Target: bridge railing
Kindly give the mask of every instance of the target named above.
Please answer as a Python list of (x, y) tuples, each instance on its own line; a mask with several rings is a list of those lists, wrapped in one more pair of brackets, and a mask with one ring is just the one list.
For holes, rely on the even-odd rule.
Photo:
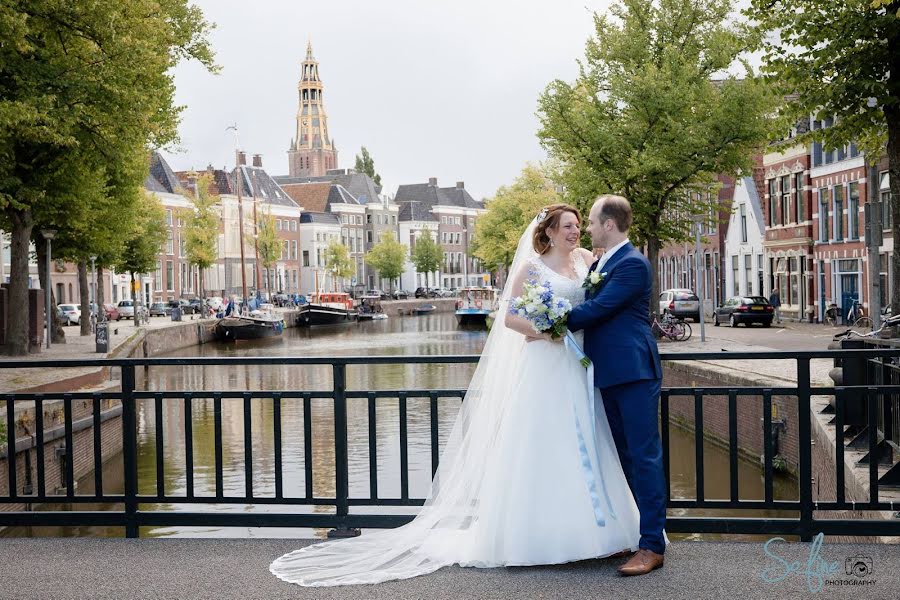
[[(360, 528), (397, 527), (413, 518), (387, 507), (414, 507), (424, 502), (410, 494), (409, 399), (427, 399), (431, 472), (435, 473), (440, 455), (439, 402), (464, 399), (465, 389), (347, 389), (347, 367), (407, 364), (464, 364), (477, 362), (478, 356), (382, 356), (318, 358), (242, 357), (27, 361), (0, 361), (0, 369), (60, 369), (74, 367), (102, 367), (120, 370), (121, 390), (112, 392), (0, 393), (0, 408), (5, 405), (6, 443), (0, 443), (0, 526), (123, 526), (126, 537), (137, 537), (141, 526), (292, 527), (330, 528), (339, 535)], [(844, 432), (848, 406), (864, 405), (867, 424), (875, 432), (886, 417), (883, 400), (900, 396), (896, 380), (852, 386), (812, 387), (809, 364), (815, 359), (880, 361), (886, 370), (900, 355), (899, 349), (798, 352), (751, 352), (665, 354), (664, 362), (705, 361), (778, 361), (796, 366), (796, 386), (669, 386), (662, 389), (660, 408), (665, 471), (669, 489), (667, 531), (693, 533), (796, 535), (807, 541), (817, 533), (866, 536), (900, 535), (900, 519), (815, 518), (824, 511), (895, 511), (894, 502), (880, 499), (879, 488), (896, 485), (884, 476), (884, 460), (869, 461), (868, 497), (848, 500), (845, 493), (845, 435), (835, 435), (834, 497), (823, 501), (813, 474), (812, 398), (831, 395), (835, 431)], [(252, 366), (331, 368), (331, 389), (235, 391), (231, 390), (137, 389), (137, 371), (165, 367)], [(376, 410), (385, 399), (398, 404), (400, 497), (381, 495)], [(333, 495), (316, 496), (313, 483), (317, 466), (313, 444), (313, 402), (323, 399), (330, 405), (333, 428)], [(350, 494), (348, 401), (365, 400), (368, 435), (368, 494)], [(243, 493), (226, 492), (224, 438), (223, 401), (239, 400), (243, 407)], [(288, 405), (303, 414), (303, 494), (285, 494), (284, 446), (286, 434), (282, 410)], [(671, 427), (685, 424), (693, 431), (695, 487), (693, 498), (672, 493)], [(181, 403), (184, 417), (178, 420), (184, 482), (182, 494), (166, 489), (166, 454), (173, 423), (164, 423), (163, 401)], [(110, 414), (121, 415), (122, 492), (105, 490), (103, 423)], [(761, 498), (751, 500), (742, 495), (738, 467), (741, 455), (739, 431), (744, 438), (761, 438), (760, 472), (764, 490)], [(704, 441), (712, 437), (728, 448), (728, 497), (708, 498)], [(93, 491), (79, 494), (75, 488), (74, 434), (92, 427)], [(254, 435), (269, 427), (272, 440), (270, 462), (274, 493), (262, 493), (255, 487)], [(148, 473), (138, 471), (139, 418), (154, 420), (155, 487), (147, 492)], [(194, 411), (197, 403), (213, 401), (213, 456), (195, 454)], [(784, 453), (796, 474), (796, 498), (776, 498), (774, 486)], [(772, 413), (776, 406), (797, 416), (794, 449), (779, 449), (782, 419)], [(281, 512), (246, 510), (241, 513), (191, 509), (208, 504), (278, 506)], [(51, 453), (67, 457), (60, 466), (62, 485), (55, 490), (48, 482), (47, 467), (54, 459)], [(214, 493), (198, 494), (193, 484), (198, 468), (215, 479)], [(62, 404), (55, 428), (45, 428), (45, 406)], [(271, 422), (254, 416), (253, 403), (271, 403)], [(877, 434), (865, 439), (870, 456), (885, 455)], [(291, 506), (329, 507), (327, 512), (286, 511)], [(30, 410), (34, 417), (23, 436), (20, 416)], [(694, 509), (722, 511), (715, 516), (690, 516)], [(79, 506), (102, 504), (109, 510), (80, 510)], [(71, 510), (42, 510), (41, 505), (61, 505)], [(140, 405), (151, 401), (155, 409), (141, 413)], [(761, 412), (758, 424), (745, 416)], [(60, 444), (48, 451), (47, 440)]]

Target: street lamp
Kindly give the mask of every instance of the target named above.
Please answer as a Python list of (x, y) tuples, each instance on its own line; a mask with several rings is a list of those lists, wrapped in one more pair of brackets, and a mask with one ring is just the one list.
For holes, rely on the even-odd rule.
[(52, 241), (58, 231), (51, 229), (44, 229), (40, 232), (47, 242), (46, 264), (47, 276), (47, 284), (45, 292), (46, 339), (46, 347), (48, 350), (51, 346), (52, 321), (51, 302), (51, 265)]
[(96, 324), (99, 314), (98, 310), (97, 312), (96, 286), (95, 263), (97, 256), (92, 254), (91, 259), (91, 312), (94, 317), (94, 321)]

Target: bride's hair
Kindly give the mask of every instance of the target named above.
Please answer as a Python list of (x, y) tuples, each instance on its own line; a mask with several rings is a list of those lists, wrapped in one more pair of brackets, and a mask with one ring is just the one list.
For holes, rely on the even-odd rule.
[(567, 212), (574, 214), (580, 226), (581, 220), (581, 215), (577, 208), (568, 204), (560, 203), (544, 207), (538, 215), (538, 221), (533, 234), (533, 249), (540, 255), (544, 254), (551, 248), (549, 235), (547, 233), (547, 229), (556, 229), (563, 214)]

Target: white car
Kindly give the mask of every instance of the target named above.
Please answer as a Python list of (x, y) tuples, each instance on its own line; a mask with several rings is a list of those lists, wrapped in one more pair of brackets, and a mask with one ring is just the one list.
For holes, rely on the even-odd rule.
[(59, 304), (58, 306), (60, 318), (64, 325), (79, 324), (80, 320), (80, 308), (74, 304)]
[(698, 298), (691, 289), (682, 288), (665, 290), (659, 295), (659, 314), (662, 315), (667, 313), (678, 318), (690, 318), (695, 322), (699, 322), (700, 303)]
[(134, 319), (134, 304), (132, 300), (123, 300), (118, 303), (117, 308), (119, 312), (120, 318), (130, 319)]

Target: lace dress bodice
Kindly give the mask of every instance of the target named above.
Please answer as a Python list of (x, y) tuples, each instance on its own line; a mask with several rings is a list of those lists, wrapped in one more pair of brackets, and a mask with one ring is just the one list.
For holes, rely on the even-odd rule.
[(539, 255), (530, 260), (530, 275), (537, 277), (541, 283), (548, 281), (551, 285), (554, 294), (567, 298), (573, 307), (584, 301), (585, 290), (582, 285), (589, 269), (580, 252), (575, 254), (574, 261), (575, 272), (578, 279), (572, 279), (558, 273), (547, 266)]

